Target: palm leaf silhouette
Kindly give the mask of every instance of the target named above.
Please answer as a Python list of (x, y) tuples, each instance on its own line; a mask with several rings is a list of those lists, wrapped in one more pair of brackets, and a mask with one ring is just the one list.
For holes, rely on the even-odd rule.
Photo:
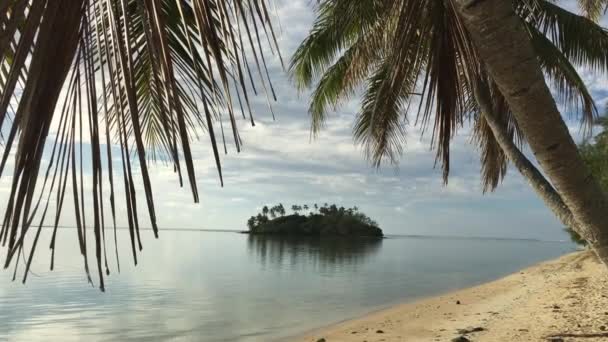
[[(53, 221), (54, 227), (51, 242), (51, 268), (53, 268), (57, 227), (66, 201), (73, 201), (80, 251), (90, 280), (87, 234), (91, 226), (94, 237), (94, 253), (100, 288), (104, 290), (104, 273), (109, 274), (106, 252), (106, 227), (114, 227), (115, 238), (117, 204), (126, 207), (133, 259), (137, 264), (137, 250), (141, 250), (139, 201), (144, 201), (154, 233), (158, 237), (154, 200), (148, 168), (149, 161), (160, 160), (173, 166), (181, 183), (187, 178), (195, 203), (199, 200), (190, 142), (202, 131), (208, 133), (221, 183), (222, 173), (216, 126), (224, 120), (228, 121), (237, 151), (241, 144), (236, 122), (240, 110), (247, 107), (249, 120), (255, 123), (250, 108), (251, 88), (257, 83), (269, 92), (268, 98), (274, 98), (274, 91), (267, 71), (264, 44), (276, 55), (279, 49), (267, 3), (263, 0), (80, 0), (61, 1), (41, 0), (4, 0), (0, 5), (0, 130), (3, 140), (0, 176), (10, 177), (11, 189), (0, 233), (0, 241), (7, 251), (3, 267), (16, 266), (26, 241), (32, 241), (23, 278), (25, 283), (45, 220)], [(124, 198), (116, 198), (115, 187), (119, 182), (124, 183)], [(136, 190), (140, 181), (143, 186), (142, 195)], [(241, 105), (239, 110), (232, 103), (238, 100)], [(110, 214), (113, 222), (106, 222), (105, 217)]]

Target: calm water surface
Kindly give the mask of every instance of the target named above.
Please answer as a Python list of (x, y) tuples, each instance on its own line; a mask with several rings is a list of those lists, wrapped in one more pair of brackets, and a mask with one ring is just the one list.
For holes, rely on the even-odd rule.
[[(121, 273), (114, 272), (107, 281), (107, 293), (101, 293), (87, 284), (82, 269), (82, 262), (75, 250), (67, 249), (57, 256), (55, 272), (48, 273), (47, 250), (41, 246), (36, 264), (26, 286), (10, 281), (13, 272), (0, 272), (0, 340), (15, 341), (147, 341), (160, 340), (183, 341), (266, 341), (280, 340), (334, 322), (360, 315), (383, 306), (464, 287), (494, 279), (543, 260), (550, 259), (574, 250), (571, 243), (506, 240), (394, 237), (378, 241), (361, 240), (347, 241), (290, 240), (256, 237), (230, 233), (190, 232), (162, 232), (161, 240), (144, 239), (144, 249), (137, 267), (133, 267), (127, 242), (128, 232), (124, 232), (121, 248)], [(61, 231), (61, 244), (76, 243), (76, 231)]]

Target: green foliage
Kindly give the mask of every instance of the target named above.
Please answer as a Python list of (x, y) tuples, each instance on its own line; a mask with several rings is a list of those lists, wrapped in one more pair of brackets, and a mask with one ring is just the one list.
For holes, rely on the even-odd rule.
[(585, 141), (580, 147), (581, 154), (587, 165), (604, 190), (608, 191), (608, 117), (603, 117), (596, 122), (603, 127), (603, 131), (596, 136), (593, 142)]
[(344, 236), (365, 236), (382, 237), (383, 234), (377, 223), (363, 213), (358, 211), (358, 207), (350, 208), (339, 207), (334, 204), (330, 205), (326, 204), (320, 208), (316, 204), (312, 206), (316, 210), (308, 212), (308, 216), (298, 214), (302, 210), (306, 211), (312, 208), (307, 205), (291, 205), (293, 214), (285, 216), (285, 211), (281, 204), (272, 208), (277, 212), (282, 216), (270, 218), (263, 212), (249, 218), (247, 224), (250, 234), (257, 234), (298, 235), (307, 235), (316, 236), (321, 235)]
[(582, 238), (577, 232), (572, 229), (568, 227), (564, 229), (569, 235), (572, 242), (576, 243), (578, 245), (585, 246), (587, 245), (587, 241)]
[[(580, 152), (585, 162), (590, 169), (592, 173), (597, 180), (604, 191), (608, 191), (608, 117), (605, 116), (597, 120), (598, 125), (602, 126), (603, 130), (591, 141), (588, 140), (579, 146)], [(570, 228), (564, 229), (568, 232), (572, 241), (580, 245), (586, 245), (587, 243), (579, 234)]]

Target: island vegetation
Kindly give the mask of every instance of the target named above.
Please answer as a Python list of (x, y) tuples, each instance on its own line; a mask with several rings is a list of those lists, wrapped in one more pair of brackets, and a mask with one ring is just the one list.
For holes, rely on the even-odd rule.
[(376, 222), (360, 211), (356, 206), (352, 208), (339, 207), (334, 204), (329, 205), (325, 203), (322, 207), (317, 204), (310, 205), (294, 205), (290, 207), (292, 213), (288, 215), (283, 203), (270, 207), (265, 205), (260, 212), (247, 220), (248, 233), (253, 234), (287, 235), (294, 236), (326, 236), (349, 237), (383, 237), (383, 233)]

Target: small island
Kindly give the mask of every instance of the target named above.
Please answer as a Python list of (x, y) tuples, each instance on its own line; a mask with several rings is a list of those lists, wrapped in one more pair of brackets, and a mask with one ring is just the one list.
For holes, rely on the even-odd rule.
[(349, 208), (339, 207), (334, 204), (330, 205), (326, 203), (322, 207), (316, 204), (310, 205), (291, 205), (292, 214), (287, 215), (285, 207), (281, 204), (270, 207), (264, 206), (261, 213), (251, 217), (247, 222), (248, 229), (247, 234), (258, 234), (300, 236), (324, 236), (347, 237), (370, 237), (379, 238), (383, 237), (383, 233), (376, 222), (363, 213), (359, 211), (357, 207)]

